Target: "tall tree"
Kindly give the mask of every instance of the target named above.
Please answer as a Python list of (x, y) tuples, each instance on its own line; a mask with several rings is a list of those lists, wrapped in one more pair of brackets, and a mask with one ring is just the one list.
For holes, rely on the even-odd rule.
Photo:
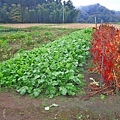
[(8, 14), (7, 9), (7, 7), (6, 2), (2, 7), (1, 9), (0, 7), (0, 22), (6, 23), (9, 22)]
[(29, 19), (31, 23), (35, 23), (39, 20), (37, 20), (37, 15), (35, 9), (31, 9), (33, 10), (29, 10)]
[(73, 2), (70, 0), (68, 0), (66, 4), (67, 7), (68, 5), (69, 9), (74, 9), (76, 7), (73, 6)]
[(23, 14), (23, 22), (28, 23), (30, 22), (29, 9), (30, 8), (26, 7)]
[(42, 12), (42, 8), (43, 10), (42, 5), (38, 4), (36, 10), (37, 17), (38, 21), (38, 23), (41, 23), (42, 21), (42, 15), (43, 17)]
[(20, 4), (16, 5), (17, 4), (12, 4), (10, 8), (9, 7), (10, 11), (9, 13), (9, 17), (11, 21), (11, 22), (15, 23), (16, 22), (22, 22), (22, 16), (21, 9), (21, 5)]

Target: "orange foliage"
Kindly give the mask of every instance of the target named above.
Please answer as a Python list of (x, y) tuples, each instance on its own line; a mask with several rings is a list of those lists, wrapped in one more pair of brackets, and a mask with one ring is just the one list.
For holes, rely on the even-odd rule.
[(120, 89), (120, 30), (116, 29), (114, 26), (107, 24), (102, 24), (97, 28), (93, 28), (94, 30), (93, 35), (93, 39), (91, 44), (92, 46), (90, 51), (93, 58), (94, 68), (92, 68), (93, 71), (97, 71), (102, 76), (102, 80), (108, 85), (108, 84), (112, 84), (115, 83), (116, 87), (119, 87)]

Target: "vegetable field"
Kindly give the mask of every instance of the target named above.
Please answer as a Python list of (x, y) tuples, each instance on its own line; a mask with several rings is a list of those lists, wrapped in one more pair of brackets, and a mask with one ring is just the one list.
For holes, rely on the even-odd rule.
[[(115, 85), (110, 83), (116, 78), (114, 74), (117, 70), (118, 63), (115, 67), (116, 68), (113, 72), (110, 68), (114, 66), (111, 64), (117, 58), (113, 55), (118, 55), (118, 49), (116, 46), (116, 54), (111, 55), (115, 48), (115, 45), (113, 41), (114, 38), (109, 40), (104, 37), (105, 41), (105, 49), (103, 49), (101, 36), (98, 34), (100, 29), (94, 29), (85, 27), (84, 29), (76, 28), (69, 29), (68, 24), (64, 25), (64, 28), (59, 25), (50, 25), (46, 25), (23, 28), (23, 27), (17, 28), (5, 27), (1, 26), (0, 29), (0, 119), (13, 120), (68, 120), (110, 120), (114, 120), (120, 119), (120, 111), (119, 107), (120, 101), (119, 93), (112, 96), (103, 92), (104, 88), (106, 91), (106, 86)], [(91, 85), (95, 85), (95, 89), (91, 89)], [(89, 99), (83, 99), (88, 95)], [(119, 72), (115, 75), (118, 77)], [(113, 61), (111, 61), (112, 57), (114, 57)], [(102, 55), (103, 53), (105, 53), (103, 58)], [(112, 74), (113, 79), (110, 78)], [(95, 95), (94, 98), (90, 96)], [(101, 82), (101, 78), (104, 80)], [(108, 52), (108, 48), (110, 48)], [(111, 88), (115, 88), (114, 86)], [(103, 90), (101, 90), (102, 86)]]
[(52, 97), (55, 95), (73, 95), (77, 92), (78, 88), (79, 88), (83, 87), (84, 83), (83, 78), (84, 80), (84, 77), (82, 73), (84, 64), (86, 63), (86, 60), (89, 56), (89, 51), (90, 37), (91, 29), (84, 29), (86, 30), (82, 30), (74, 32), (55, 41), (42, 46), (39, 48), (35, 48), (32, 50), (19, 53), (18, 53), (13, 56), (15, 57), (1, 63), (0, 68), (0, 77), (1, 81), (0, 83), (1, 87), (17, 89), (15, 90), (22, 95), (26, 94), (31, 94), (35, 97), (39, 96), (42, 92), (43, 93), (50, 96), (48, 97)]

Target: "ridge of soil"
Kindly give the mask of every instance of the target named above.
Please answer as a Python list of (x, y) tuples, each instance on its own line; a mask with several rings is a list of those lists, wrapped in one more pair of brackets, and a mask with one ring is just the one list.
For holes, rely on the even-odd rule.
[[(118, 95), (112, 96), (108, 96), (103, 100), (101, 100), (100, 96), (93, 97), (90, 99), (86, 101), (81, 100), (79, 96), (73, 97), (62, 97), (62, 96), (50, 99), (46, 98), (37, 98), (35, 99), (28, 96), (21, 96), (16, 93), (6, 92), (0, 92), (0, 120), (56, 120), (54, 119), (61, 120), (106, 120), (119, 120), (120, 118), (120, 96)], [(52, 107), (49, 111), (45, 111), (45, 106), (49, 106), (50, 105), (54, 103), (59, 105), (59, 107)]]

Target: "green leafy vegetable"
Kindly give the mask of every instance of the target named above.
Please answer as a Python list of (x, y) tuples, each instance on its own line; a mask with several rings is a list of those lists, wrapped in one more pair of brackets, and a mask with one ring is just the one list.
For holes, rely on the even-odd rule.
[(49, 97), (53, 97), (57, 95), (73, 95), (77, 92), (78, 88), (82, 88), (84, 85), (84, 77), (82, 73), (81, 69), (84, 65), (86, 62), (86, 60), (89, 56), (88, 52), (90, 43), (91, 35), (86, 29), (84, 30), (85, 29), (78, 31), (74, 32), (55, 41), (42, 46), (43, 47), (33, 49), (33, 50), (20, 53), (16, 54), (14, 58), (8, 60), (1, 63), (0, 64), (0, 85), (1, 87), (12, 88), (16, 89), (21, 95), (27, 94), (31, 94), (35, 97), (36, 97), (43, 93), (44, 94), (48, 95)]

